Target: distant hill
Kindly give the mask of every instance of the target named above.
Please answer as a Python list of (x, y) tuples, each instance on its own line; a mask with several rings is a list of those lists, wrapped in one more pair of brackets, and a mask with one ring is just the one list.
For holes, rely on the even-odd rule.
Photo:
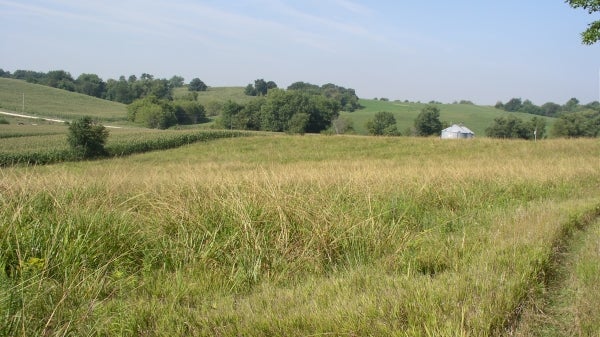
[[(440, 119), (451, 124), (457, 124), (462, 123), (470, 129), (475, 132), (476, 136), (485, 136), (485, 129), (491, 125), (496, 117), (514, 115), (525, 120), (535, 117), (535, 115), (515, 112), (508, 112), (489, 106), (482, 106), (467, 104), (437, 104), (440, 111)], [(344, 111), (341, 115), (347, 117), (352, 120), (354, 124), (354, 128), (358, 134), (368, 134), (365, 125), (367, 121), (373, 118), (374, 114), (380, 111), (385, 111), (393, 113), (396, 118), (399, 131), (403, 132), (414, 125), (414, 120), (421, 111), (427, 104), (384, 101), (361, 99), (360, 104), (366, 108), (349, 113)], [(537, 116), (546, 119), (546, 131), (549, 130), (555, 119), (547, 117)]]
[[(21, 80), (0, 78), (0, 109), (44, 117), (53, 117), (61, 119), (70, 120), (84, 115), (91, 116), (103, 121), (119, 122), (120, 121), (126, 122), (126, 105), (81, 94), (42, 85), (34, 84)], [(24, 111), (23, 108), (23, 94), (24, 96)]]
[[(24, 113), (44, 117), (55, 117), (61, 119), (69, 120), (86, 115), (94, 117), (104, 121), (127, 123), (126, 105), (85, 95), (14, 79), (0, 78), (0, 109), (22, 113), (23, 94), (25, 94), (25, 106)], [(357, 134), (368, 134), (365, 125), (378, 111), (385, 111), (393, 113), (396, 118), (399, 131), (404, 132), (413, 126), (415, 118), (426, 104), (394, 101), (384, 101), (368, 99), (361, 99), (360, 104), (365, 108), (351, 112), (342, 112), (341, 115), (352, 119)], [(489, 106), (482, 106), (467, 104), (439, 104), (441, 120), (450, 123), (462, 123), (475, 132), (476, 136), (485, 136), (485, 129), (491, 125), (496, 117), (514, 115), (528, 121), (535, 115), (499, 110)], [(256, 98), (245, 95), (243, 87), (211, 87), (206, 91), (198, 93), (197, 101), (207, 107), (215, 104), (220, 105), (229, 100), (244, 104)], [(187, 87), (175, 88), (173, 95), (175, 99), (182, 98), (190, 94)], [(550, 129), (555, 119), (547, 117), (541, 117), (547, 120), (546, 131)]]

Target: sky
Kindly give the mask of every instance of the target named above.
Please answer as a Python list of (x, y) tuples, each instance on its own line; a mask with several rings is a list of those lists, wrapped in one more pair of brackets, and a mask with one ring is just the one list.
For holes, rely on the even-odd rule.
[(282, 89), (299, 80), (319, 85), (330, 83), (354, 89), (359, 97), (428, 102), (432, 100), (448, 103), (461, 99), (491, 105), (499, 101), (505, 102), (514, 97), (528, 99), (539, 105), (550, 101), (562, 104), (574, 96), (584, 103), (600, 99), (600, 44), (586, 46), (581, 43), (580, 33), (600, 15), (572, 8), (562, 0), (432, 0), (428, 1), (390, 0), (151, 0), (0, 0), (0, 68), (13, 72), (18, 69), (41, 71), (66, 70), (75, 78), (82, 73), (94, 73), (105, 79), (148, 73), (158, 78), (184, 77), (186, 83), (197, 77), (210, 86), (244, 86), (259, 78), (276, 82)]

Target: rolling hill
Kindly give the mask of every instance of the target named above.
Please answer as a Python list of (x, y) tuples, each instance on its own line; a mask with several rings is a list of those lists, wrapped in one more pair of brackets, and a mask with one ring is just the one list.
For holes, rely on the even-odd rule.
[[(436, 106), (440, 109), (440, 119), (451, 124), (459, 123), (463, 124), (475, 132), (476, 136), (484, 136), (486, 128), (492, 124), (495, 118), (502, 116), (514, 115), (525, 120), (531, 119), (534, 115), (522, 113), (514, 113), (502, 111), (490, 106), (482, 106), (466, 104), (440, 104)], [(361, 99), (360, 104), (366, 108), (352, 112), (344, 112), (340, 115), (347, 117), (353, 121), (355, 130), (359, 134), (366, 134), (367, 132), (365, 125), (368, 120), (372, 119), (374, 114), (380, 111), (385, 111), (393, 113), (396, 118), (399, 130), (403, 132), (414, 125), (414, 120), (426, 104), (416, 103), (395, 102)], [(555, 118), (542, 117), (546, 119), (546, 130), (550, 128)]]
[[(0, 78), (0, 109), (17, 112), (22, 112), (23, 106), (23, 94), (25, 94), (24, 113), (44, 117), (56, 117), (69, 120), (79, 116), (88, 115), (104, 121), (127, 123), (126, 118), (126, 105), (63, 90), (12, 79)], [(419, 103), (365, 99), (361, 99), (360, 104), (365, 108), (352, 112), (342, 112), (341, 115), (346, 117), (353, 121), (354, 128), (357, 134), (368, 134), (365, 125), (378, 111), (385, 111), (393, 113), (396, 118), (399, 131), (404, 132), (413, 126), (414, 120), (425, 104)], [(527, 120), (535, 116), (522, 113), (511, 113), (496, 109), (490, 106), (482, 106), (466, 104), (438, 104), (441, 111), (441, 120), (450, 123), (462, 123), (475, 132), (476, 136), (485, 136), (485, 129), (492, 124), (495, 118), (511, 114)], [(243, 87), (211, 87), (207, 91), (198, 93), (197, 101), (205, 106), (208, 110), (212, 110), (229, 100), (244, 104), (255, 98), (245, 95)], [(183, 98), (190, 93), (186, 87), (174, 89), (174, 99)], [(547, 122), (547, 130), (552, 126), (554, 118), (545, 118)]]
[(101, 99), (82, 94), (71, 92), (42, 85), (34, 84), (20, 80), (0, 78), (0, 109), (21, 113), (43, 117), (51, 117), (68, 120), (85, 115), (91, 116), (103, 121), (118, 122), (126, 122), (126, 105), (119, 103)]

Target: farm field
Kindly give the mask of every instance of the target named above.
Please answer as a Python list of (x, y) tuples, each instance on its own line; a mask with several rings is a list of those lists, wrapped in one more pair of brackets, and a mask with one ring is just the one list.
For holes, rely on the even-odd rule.
[(317, 136), (257, 135), (253, 137), (220, 139), (170, 150), (99, 161), (0, 169), (0, 335), (23, 336), (96, 335), (285, 336), (496, 336), (522, 333), (519, 313), (525, 301), (546, 292), (559, 243), (589, 227), (589, 233), (596, 233), (593, 224), (600, 215), (600, 144), (595, 140), (548, 140), (536, 142), (478, 139), (462, 142), (433, 139), (344, 136)]
[[(74, 161), (81, 160), (69, 146), (67, 140), (67, 125), (51, 125), (24, 126), (20, 125), (15, 128), (8, 125), (7, 132), (0, 137), (0, 167), (5, 166), (33, 164), (47, 164), (66, 161)], [(259, 133), (255, 133), (225, 130), (176, 129), (166, 130), (135, 128), (119, 128), (110, 130), (108, 139), (105, 145), (106, 157), (116, 157), (156, 150), (164, 150), (190, 144), (196, 142), (214, 140), (212, 139), (246, 136)], [(2, 131), (2, 125), (0, 125), (0, 131)]]
[[(29, 83), (25, 81), (5, 78), (0, 78), (0, 110), (3, 110), (37, 116), (70, 120), (86, 115), (91, 116), (101, 121), (114, 123), (127, 124), (126, 117), (126, 105), (120, 103), (104, 100), (89, 96), (41, 85)], [(23, 112), (23, 94), (25, 94), (25, 103)]]

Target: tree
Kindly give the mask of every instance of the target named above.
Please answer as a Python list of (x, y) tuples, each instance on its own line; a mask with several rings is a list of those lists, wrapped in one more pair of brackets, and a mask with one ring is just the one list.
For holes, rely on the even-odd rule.
[(557, 116), (560, 112), (562, 108), (560, 105), (552, 102), (547, 102), (541, 106), (542, 114), (546, 116), (553, 117)]
[(93, 121), (91, 117), (83, 117), (70, 123), (68, 137), (68, 142), (72, 149), (84, 158), (88, 158), (105, 155), (106, 153), (104, 146), (109, 134), (108, 130), (104, 126)]
[(233, 101), (229, 100), (223, 106), (221, 110), (221, 116), (218, 121), (218, 124), (222, 127), (226, 129), (238, 129), (237, 116), (244, 106)]
[(527, 127), (529, 130), (533, 130), (534, 134), (534, 137), (538, 139), (544, 138), (545, 135), (546, 121), (543, 117), (538, 117), (536, 116), (531, 119), (528, 123)]
[(57, 70), (55, 71), (50, 71), (46, 74), (45, 85), (56, 88), (71, 91), (75, 91), (75, 84), (71, 74), (63, 70)]
[(106, 88), (106, 85), (102, 79), (98, 75), (94, 74), (87, 74), (83, 73), (77, 78), (75, 82), (76, 91), (83, 94), (100, 98), (104, 96)]
[(205, 110), (203, 106), (197, 102), (193, 101), (180, 101), (173, 103), (174, 113), (178, 124), (183, 125), (196, 124), (204, 122), (207, 120)]
[(254, 81), (254, 85), (248, 84), (245, 88), (244, 93), (249, 96), (266, 96), (269, 90), (277, 89), (277, 84), (273, 81), (268, 81), (268, 82), (263, 79), (257, 79)]
[(338, 117), (332, 121), (332, 126), (336, 134), (342, 134), (354, 131), (354, 127), (353, 122), (350, 118), (342, 116)]
[(154, 96), (148, 96), (137, 100), (127, 106), (128, 116), (128, 120), (144, 125), (149, 128), (165, 129), (178, 123), (175, 113), (175, 108), (171, 105), (169, 101), (163, 99), (161, 100)]
[(192, 79), (188, 87), (188, 90), (191, 91), (206, 91), (208, 88), (206, 84), (198, 78), (193, 78), (195, 79)]
[(530, 114), (540, 115), (544, 114), (543, 113), (542, 109), (538, 106), (534, 104), (530, 100), (526, 99), (523, 103), (519, 111)]
[(570, 138), (585, 137), (596, 137), (600, 136), (600, 112), (591, 110), (587, 111), (568, 113), (562, 114), (554, 123), (552, 131), (552, 135), (556, 137), (566, 137)]
[(382, 111), (376, 113), (373, 119), (366, 123), (366, 127), (370, 134), (375, 135), (382, 135), (391, 136), (400, 135), (397, 129), (396, 120), (394, 116), (391, 112)]
[[(600, 38), (600, 20), (591, 22), (585, 31), (581, 33), (583, 43), (589, 45), (596, 43)], [(589, 14), (600, 11), (600, 0), (568, 0), (566, 1), (572, 8), (581, 8), (588, 11)]]
[(320, 87), (313, 84), (302, 82), (295, 82), (286, 88), (289, 90), (301, 91), (313, 95), (321, 95), (329, 99), (337, 101), (340, 105), (342, 110), (351, 112), (363, 107), (359, 104), (359, 100), (354, 90), (355, 89), (346, 88), (329, 83)]
[(244, 91), (245, 95), (252, 96), (256, 96), (257, 94), (257, 93), (253, 85), (252, 84), (248, 84), (245, 88)]
[(519, 111), (522, 107), (523, 104), (521, 98), (513, 98), (504, 104), (504, 109), (505, 111), (514, 112)]
[(290, 133), (295, 133), (303, 135), (306, 131), (306, 129), (308, 125), (310, 117), (310, 115), (306, 113), (295, 113), (291, 118), (288, 124), (287, 132)]
[(507, 116), (509, 117), (498, 117), (494, 119), (494, 123), (486, 129), (486, 136), (494, 138), (511, 138), (532, 139), (534, 136), (534, 131), (537, 126), (538, 137), (542, 137), (545, 127), (545, 121), (539, 117), (535, 117), (528, 123), (524, 122), (522, 119), (512, 115)]
[(572, 98), (568, 100), (563, 107), (563, 110), (566, 111), (570, 112), (574, 112), (578, 109), (579, 105), (579, 100), (575, 98)]
[(124, 76), (121, 76), (118, 81), (113, 79), (109, 79), (106, 83), (106, 88), (105, 97), (106, 99), (126, 104), (130, 104), (135, 98), (134, 94), (131, 87), (131, 83), (126, 80)]
[(257, 95), (261, 96), (265, 96), (266, 95), (268, 91), (268, 87), (267, 82), (263, 79), (257, 79), (256, 81), (255, 79), (254, 87), (256, 91)]
[(438, 135), (441, 133), (443, 126), (439, 118), (440, 114), (440, 110), (435, 106), (429, 105), (422, 109), (422, 110), (417, 117), (414, 122), (415, 129), (418, 136), (423, 136)]
[(178, 88), (183, 86), (184, 84), (184, 78), (180, 76), (176, 75), (173, 75), (169, 81), (169, 86), (172, 88)]

